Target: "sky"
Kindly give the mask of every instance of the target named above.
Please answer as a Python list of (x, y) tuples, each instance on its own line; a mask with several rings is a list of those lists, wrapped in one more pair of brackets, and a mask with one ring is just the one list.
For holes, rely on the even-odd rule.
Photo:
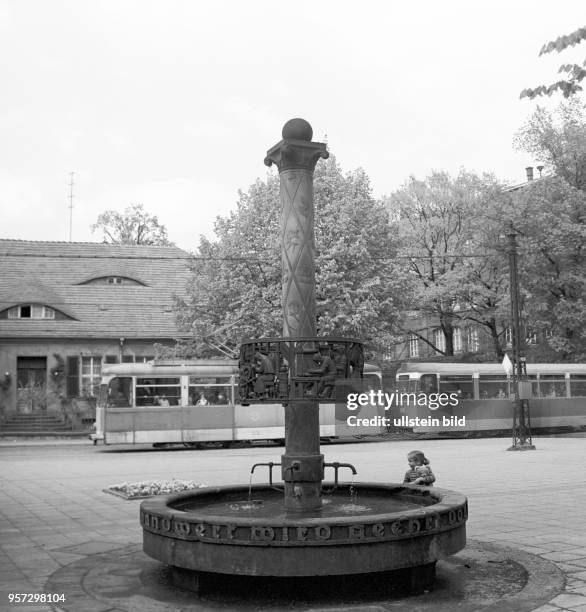
[(584, 60), (586, 43), (567, 51), (538, 57), (542, 44), (586, 25), (586, 6), (582, 0), (493, 0), (489, 3), (466, 0), (379, 0), (296, 0), (292, 2), (256, 0), (0, 0), (0, 238), (60, 241), (102, 241), (102, 234), (90, 231), (100, 213), (140, 203), (167, 228), (170, 240), (188, 251), (196, 251), (201, 234), (212, 240), (214, 219), (234, 211), (239, 192), (274, 171), (262, 164), (267, 150), (280, 140), (282, 126), (289, 118), (302, 117), (312, 123), (315, 141), (325, 141), (345, 172), (362, 167), (370, 178), (374, 197), (381, 198), (399, 188), (411, 175), (422, 179), (434, 170), (489, 172), (510, 185), (525, 181), (525, 167), (538, 163), (513, 147), (513, 137), (539, 104), (554, 108), (562, 99), (519, 100), (520, 90), (555, 81), (560, 64)]

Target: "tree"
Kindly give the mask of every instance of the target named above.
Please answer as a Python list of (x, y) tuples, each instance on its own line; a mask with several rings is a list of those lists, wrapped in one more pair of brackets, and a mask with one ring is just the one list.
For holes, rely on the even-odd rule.
[[(315, 228), (317, 246), (316, 271), (317, 325), (319, 335), (357, 336), (378, 351), (391, 342), (401, 303), (400, 298), (407, 277), (389, 260), (396, 251), (396, 240), (392, 234), (385, 206), (373, 199), (368, 178), (362, 169), (344, 174), (333, 156), (318, 164), (314, 176)], [(273, 174), (265, 181), (257, 180), (246, 193), (240, 192), (236, 210), (226, 217), (218, 217), (215, 226), (217, 242), (201, 239), (198, 255), (191, 264), (193, 275), (188, 292), (188, 298), (178, 302), (178, 321), (181, 328), (192, 333), (197, 340), (188, 348), (195, 355), (205, 355), (205, 344), (214, 344), (221, 340), (225, 346), (235, 348), (244, 337), (280, 336), (282, 332), (279, 202), (279, 178)]]
[(505, 354), (505, 330), (509, 325), (510, 311), (509, 274), (504, 239), (504, 219), (494, 214), (494, 205), (503, 196), (496, 193), (494, 199), (488, 203), (484, 210), (479, 211), (474, 217), (477, 226), (471, 241), (478, 256), (463, 259), (461, 269), (457, 271), (461, 289), (458, 299), (463, 308), (457, 313), (459, 323), (471, 321), (485, 329), (492, 341), (492, 352), (497, 360), (501, 361)]
[(210, 347), (220, 344), (230, 351), (234, 351), (243, 337), (280, 335), (281, 310), (280, 305), (280, 271), (278, 210), (279, 194), (278, 177), (271, 176), (264, 182), (258, 179), (246, 193), (240, 190), (236, 210), (225, 217), (217, 216), (214, 228), (219, 240), (213, 241), (201, 236), (197, 255), (190, 263), (192, 278), (188, 286), (187, 297), (176, 302), (178, 327), (194, 336), (193, 340), (178, 346), (177, 352), (185, 356), (209, 356), (215, 353)]
[(96, 223), (91, 226), (91, 232), (102, 231), (103, 235), (103, 241), (115, 244), (125, 244), (170, 246), (174, 245), (168, 240), (166, 227), (159, 223), (157, 216), (151, 215), (143, 209), (143, 205), (137, 204), (132, 204), (121, 213), (112, 210), (106, 211), (98, 216)]
[(575, 188), (561, 177), (548, 177), (516, 192), (512, 224), (519, 233), (519, 263), (521, 284), (525, 294), (523, 315), (529, 327), (546, 331), (548, 337), (546, 350), (542, 350), (544, 359), (557, 360), (582, 361), (586, 356), (586, 248), (586, 192)]
[(397, 253), (398, 239), (389, 222), (388, 212), (384, 204), (373, 199), (368, 177), (362, 168), (343, 175), (335, 159), (331, 158), (325, 163), (318, 165), (315, 177), (316, 222), (316, 240), (318, 251), (316, 275), (317, 279), (318, 327), (321, 334), (357, 336), (379, 350), (387, 349), (396, 332), (400, 308), (405, 305), (404, 299), (408, 283), (408, 275), (394, 258)]
[(539, 106), (515, 136), (514, 143), (516, 148), (527, 152), (533, 155), (535, 159), (543, 164), (556, 175), (565, 179), (569, 185), (582, 190), (586, 190), (586, 114), (584, 104), (576, 99), (561, 104), (552, 112)]
[[(564, 64), (560, 66), (558, 73), (567, 75), (567, 78), (558, 81), (548, 86), (541, 85), (533, 89), (529, 88), (523, 90), (520, 95), (520, 98), (527, 97), (531, 99), (544, 95), (550, 96), (557, 91), (561, 91), (564, 97), (567, 98), (582, 90), (580, 83), (586, 76), (586, 60), (582, 66), (575, 64)], [(586, 27), (582, 27), (570, 34), (558, 37), (556, 40), (545, 43), (540, 51), (539, 56), (555, 51), (560, 52), (572, 46), (579, 44), (586, 39)]]
[(401, 237), (401, 254), (409, 257), (409, 269), (415, 282), (411, 298), (413, 307), (421, 314), (437, 321), (445, 342), (445, 347), (419, 332), (411, 319), (406, 319), (404, 332), (415, 335), (437, 352), (446, 356), (454, 356), (454, 328), (462, 323), (472, 321), (487, 328), (493, 339), (495, 355), (502, 357), (502, 332), (499, 328), (500, 315), (507, 295), (508, 284), (503, 269), (502, 255), (494, 250), (501, 227), (501, 220), (493, 213), (495, 203), (502, 195), (502, 188), (493, 176), (487, 175), (481, 177), (463, 170), (455, 179), (444, 172), (434, 172), (423, 181), (411, 178), (403, 187), (392, 195), (388, 203), (395, 214)]
[(577, 361), (586, 357), (586, 305), (585, 301), (586, 289), (586, 163), (586, 116), (584, 105), (575, 100), (561, 104), (554, 113), (538, 108), (516, 137), (516, 147), (527, 151), (551, 167), (553, 175), (539, 181), (535, 181), (526, 188), (517, 192), (512, 221), (521, 234), (520, 244), (527, 254), (521, 251), (522, 279), (529, 293), (529, 298), (526, 303), (528, 318), (537, 326), (547, 330), (549, 336), (548, 343), (553, 351), (549, 358)]

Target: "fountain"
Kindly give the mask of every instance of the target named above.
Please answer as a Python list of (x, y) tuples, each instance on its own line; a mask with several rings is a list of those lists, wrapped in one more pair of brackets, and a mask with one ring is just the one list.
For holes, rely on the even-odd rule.
[[(362, 342), (353, 338), (316, 337), (313, 183), (313, 171), (319, 159), (328, 157), (325, 144), (312, 142), (312, 128), (304, 119), (292, 119), (283, 127), (282, 140), (268, 151), (265, 164), (276, 164), (280, 173), (282, 266), (283, 337), (243, 341), (240, 353), (240, 396), (243, 404), (281, 401), (285, 411), (285, 451), (280, 464), (271, 462), (252, 465), (251, 474), (259, 467), (268, 467), (268, 484), (214, 487), (142, 502), (140, 511), (144, 552), (172, 567), (175, 584), (198, 591), (205, 576), (226, 575), (289, 577), (354, 575), (390, 571), (393, 580), (414, 591), (432, 586), (436, 562), (463, 549), (466, 543), (467, 500), (462, 494), (437, 488), (400, 484), (354, 483), (355, 467), (347, 463), (326, 463), (320, 451), (319, 424), (319, 403), (344, 398), (344, 391), (359, 387), (364, 365)], [(352, 484), (339, 482), (339, 470), (352, 472)], [(323, 483), (325, 468), (335, 470), (333, 483)], [(273, 468), (279, 466), (283, 485), (273, 483)]]

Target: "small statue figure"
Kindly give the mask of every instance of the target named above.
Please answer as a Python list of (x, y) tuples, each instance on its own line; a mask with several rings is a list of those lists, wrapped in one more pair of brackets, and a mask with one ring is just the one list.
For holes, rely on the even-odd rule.
[(274, 386), (275, 380), (275, 368), (273, 362), (270, 357), (256, 350), (255, 355), (255, 371), (257, 373), (254, 386), (254, 391), (257, 396), (269, 397), (269, 390)]
[(363, 350), (361, 345), (357, 343), (352, 343), (349, 348), (348, 353), (348, 363), (350, 367), (350, 377), (361, 377), (363, 372), (364, 364), (364, 359)]
[(331, 396), (334, 388), (336, 378), (337, 370), (336, 366), (332, 358), (327, 355), (323, 355), (319, 352), (316, 352), (313, 356), (313, 360), (319, 367), (308, 370), (308, 374), (316, 375), (320, 376), (317, 386), (317, 395), (322, 398)]

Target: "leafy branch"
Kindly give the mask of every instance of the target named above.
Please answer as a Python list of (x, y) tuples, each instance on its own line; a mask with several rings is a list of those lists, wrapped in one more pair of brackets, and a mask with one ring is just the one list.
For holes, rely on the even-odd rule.
[[(566, 74), (566, 78), (557, 81), (549, 86), (541, 85), (535, 88), (526, 88), (520, 94), (520, 98), (528, 97), (530, 99), (545, 95), (550, 96), (557, 91), (561, 91), (564, 97), (568, 98), (579, 91), (582, 91), (582, 87), (579, 83), (586, 77), (586, 59), (581, 66), (577, 64), (565, 64), (561, 65), (558, 71), (559, 74)], [(539, 56), (549, 53), (553, 51), (560, 52), (570, 47), (577, 45), (586, 40), (586, 26), (585, 26), (568, 35), (559, 36), (556, 40), (544, 44), (539, 54)]]

